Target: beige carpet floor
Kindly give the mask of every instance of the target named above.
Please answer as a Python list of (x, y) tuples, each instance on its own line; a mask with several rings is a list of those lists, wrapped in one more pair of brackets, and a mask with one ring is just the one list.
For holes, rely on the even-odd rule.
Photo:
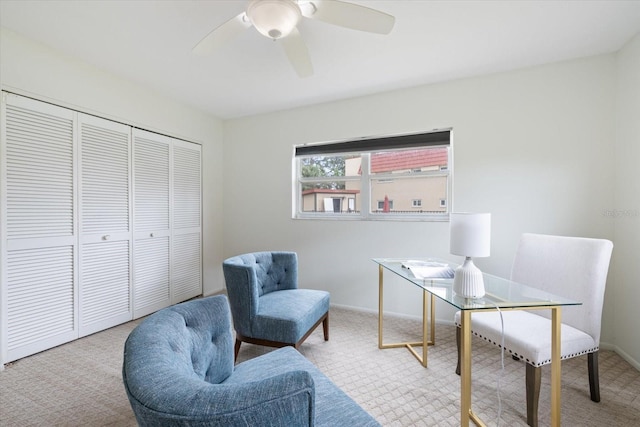
[[(456, 360), (455, 328), (448, 325), (436, 325), (436, 346), (429, 347), (429, 365), (426, 369), (404, 348), (381, 350), (377, 349), (377, 315), (335, 307), (331, 311), (330, 341), (324, 343), (321, 330), (315, 331), (302, 346), (301, 352), (379, 421), (384, 426), (459, 426), (459, 377), (454, 373)], [(135, 420), (124, 391), (121, 379), (122, 350), (124, 341), (137, 322), (133, 321), (11, 363), (0, 374), (0, 426), (136, 426)], [(562, 423), (566, 426), (628, 426), (640, 424), (640, 373), (615, 353), (601, 350), (600, 359), (601, 403), (590, 402), (586, 356), (565, 361), (562, 366)], [(524, 365), (506, 357), (504, 373), (500, 368), (500, 351), (476, 338), (473, 342), (473, 410), (489, 425), (526, 426), (526, 413), (524, 399)], [(385, 317), (385, 342), (419, 339), (420, 322), (412, 319)], [(545, 368), (542, 375), (540, 421), (543, 426), (550, 424), (550, 370)], [(258, 356), (271, 349), (243, 344), (238, 361)], [(497, 382), (499, 378), (501, 386), (501, 416), (498, 424), (498, 409)]]

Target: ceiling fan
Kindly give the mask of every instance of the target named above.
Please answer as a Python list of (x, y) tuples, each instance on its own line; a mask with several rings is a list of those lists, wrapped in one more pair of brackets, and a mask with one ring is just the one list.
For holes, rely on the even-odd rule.
[(280, 43), (297, 74), (301, 77), (307, 77), (313, 74), (313, 67), (306, 45), (297, 28), (297, 24), (304, 18), (308, 18), (356, 30), (381, 34), (388, 34), (394, 26), (395, 18), (389, 14), (357, 4), (334, 0), (250, 0), (245, 11), (224, 23), (209, 33), (193, 48), (193, 52), (200, 55), (209, 54), (248, 28), (252, 26), (263, 35)]

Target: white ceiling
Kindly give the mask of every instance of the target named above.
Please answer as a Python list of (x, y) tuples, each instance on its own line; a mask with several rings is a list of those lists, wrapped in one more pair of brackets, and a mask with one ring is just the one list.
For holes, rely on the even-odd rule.
[(251, 28), (207, 58), (191, 54), (192, 47), (214, 28), (243, 11), (248, 1), (153, 1), (149, 0), (35, 1), (0, 0), (0, 24), (4, 27), (110, 72), (160, 92), (173, 99), (226, 119), (285, 109), (413, 86), (617, 51), (640, 30), (640, 0), (618, 1), (350, 1), (389, 13), (397, 18), (394, 29), (386, 36), (355, 31), (308, 19), (299, 24), (299, 29), (308, 46), (315, 71), (313, 76), (302, 79), (293, 71), (280, 46)]

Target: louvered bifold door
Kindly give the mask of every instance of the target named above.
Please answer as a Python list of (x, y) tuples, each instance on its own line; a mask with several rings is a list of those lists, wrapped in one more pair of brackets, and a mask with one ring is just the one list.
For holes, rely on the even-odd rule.
[(143, 316), (170, 305), (170, 160), (171, 138), (137, 129), (133, 129), (133, 144), (134, 160), (133, 164), (134, 202), (134, 254), (133, 289), (134, 319)]
[(180, 141), (174, 141), (173, 148), (173, 187), (172, 258), (172, 303), (178, 303), (202, 294), (201, 229), (201, 145)]
[(2, 192), (2, 240), (1, 244), (2, 278), (0, 289), (1, 312), (2, 362), (6, 363), (77, 338), (76, 272), (75, 267), (77, 259), (74, 216), (74, 112), (40, 102), (10, 94), (3, 93), (2, 114), (1, 178)]
[(88, 335), (132, 319), (130, 258), (131, 254), (130, 200), (131, 194), (130, 173), (131, 127), (92, 116), (79, 114), (80, 143), (79, 161), (80, 215), (80, 263), (79, 304), (80, 336)]

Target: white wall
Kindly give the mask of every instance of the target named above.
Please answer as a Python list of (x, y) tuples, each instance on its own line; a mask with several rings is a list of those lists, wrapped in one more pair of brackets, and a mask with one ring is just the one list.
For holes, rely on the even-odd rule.
[[(492, 256), (476, 263), (490, 273), (508, 276), (514, 252), (521, 233), (528, 232), (612, 238), (613, 222), (602, 213), (614, 206), (615, 164), (615, 55), (606, 55), (518, 71), (413, 88), (371, 96), (225, 122), (224, 256), (257, 250), (293, 250), (299, 253), (301, 286), (331, 291), (332, 303), (377, 310), (377, 269), (371, 257), (416, 257), (429, 255), (457, 260), (448, 253), (448, 223), (291, 220), (291, 159), (293, 144), (452, 127), (454, 138), (454, 211), (486, 211), (492, 213)], [(388, 310), (419, 316), (421, 293), (408, 284), (389, 280), (385, 297)], [(439, 321), (452, 321), (453, 309), (439, 305), (436, 312)], [(603, 337), (603, 341), (614, 339), (610, 334)]]
[(222, 250), (222, 213), (220, 208), (222, 188), (222, 121), (160, 96), (140, 85), (111, 75), (87, 64), (65, 56), (43, 45), (35, 43), (3, 28), (0, 34), (0, 85), (3, 89), (118, 121), (202, 144), (203, 164), (203, 283), (205, 295), (223, 288), (221, 268)]
[(615, 214), (610, 219), (615, 225), (614, 239), (616, 256), (613, 263), (614, 286), (607, 319), (609, 331), (618, 352), (630, 361), (635, 360), (635, 366), (640, 370), (640, 328), (638, 330), (640, 294), (640, 136), (640, 33), (619, 52), (617, 59), (616, 163)]

